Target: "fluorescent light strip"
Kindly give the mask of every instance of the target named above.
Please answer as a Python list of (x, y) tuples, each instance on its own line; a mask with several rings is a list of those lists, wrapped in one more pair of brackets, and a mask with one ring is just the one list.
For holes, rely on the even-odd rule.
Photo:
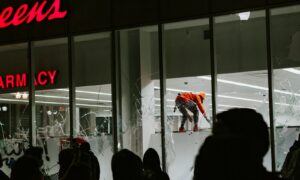
[[(167, 91), (176, 92), (191, 92), (193, 91), (179, 89), (167, 88), (166, 89)], [(154, 87), (155, 90), (159, 90), (161, 88), (159, 87)], [(206, 93), (207, 96), (211, 96), (211, 94), (210, 93)], [(192, 92), (195, 93), (199, 93), (197, 92)]]
[[(257, 89), (263, 90), (267, 91), (269, 89), (264, 87), (253, 85), (248, 84), (244, 83), (241, 83), (227, 80), (221, 79), (218, 78), (217, 81), (220, 82), (224, 83), (229, 84), (240, 86), (252, 88)], [(198, 76), (197, 78), (201, 79), (210, 80), (211, 80), (211, 77), (203, 76)]]
[[(69, 105), (69, 103), (54, 102), (48, 101), (36, 101), (36, 103), (44, 104), (48, 104), (63, 105)], [(80, 106), (95, 107), (102, 107), (111, 108), (111, 106), (99, 105), (84, 104), (78, 104), (80, 103), (76, 104), (76, 106)]]
[[(218, 97), (230, 99), (242, 100), (247, 101), (256, 102), (263, 103), (263, 101), (254, 99), (245, 98), (237, 97), (222, 95), (218, 95)], [(183, 92), (189, 92), (185, 90), (174, 89), (166, 88), (167, 91)], [(211, 96), (211, 94), (207, 93), (206, 94), (207, 96)], [(159, 87), (154, 87), (155, 89), (159, 89)]]
[(261, 100), (252, 99), (246, 98), (236, 97), (224, 95), (218, 95), (218, 97), (230, 99), (242, 100), (247, 101), (256, 102), (261, 103), (265, 103)]
[(300, 75), (300, 70), (298, 70), (294, 68), (284, 68), (286, 69), (282, 69), (282, 70), (290, 72), (296, 74)]
[(108, 108), (112, 108), (112, 106), (98, 105), (82, 104), (76, 104), (76, 106), (83, 106), (92, 107), (96, 107), (105, 108), (103, 107)]
[(70, 105), (68, 103), (58, 102), (44, 101), (35, 101), (36, 103), (45, 104), (49, 104), (62, 105)]
[[(44, 104), (48, 104), (63, 105), (70, 105), (67, 103), (59, 102), (43, 101), (34, 101), (37, 103)], [(28, 102), (27, 100), (11, 99), (0, 98), (0, 101), (16, 102), (25, 102), (29, 103)], [(111, 108), (111, 106), (97, 105), (81, 104), (77, 104), (75, 105), (81, 106), (96, 107), (106, 107)]]
[[(257, 108), (243, 106), (227, 105), (225, 104), (217, 104), (218, 107), (223, 107), (236, 108), (250, 108), (255, 109)], [(209, 105), (212, 106), (212, 104)]]
[[(170, 102), (175, 102), (175, 100), (168, 99), (165, 101)], [(157, 101), (160, 101), (160, 98), (153, 98)]]
[[(261, 100), (253, 99), (238, 97), (230, 96), (222, 95), (218, 95), (218, 97), (222, 98), (231, 99), (240, 100), (253, 102), (262, 103), (270, 103), (267, 101), (265, 102)], [(165, 89), (169, 91), (180, 92), (187, 92), (187, 90), (173, 89), (167, 88)], [(289, 104), (281, 103), (275, 103), (276, 105), (289, 106), (290, 106)], [(158, 87), (154, 87), (154, 89), (161, 89)], [(208, 96), (211, 96), (211, 94), (208, 94)], [(205, 78), (208, 79), (209, 79), (209, 77)], [(236, 105), (235, 107), (237, 107)]]
[(30, 101), (26, 100), (14, 99), (10, 99), (0, 98), (0, 101), (4, 101), (15, 102), (27, 102), (27, 103)]
[[(86, 91), (76, 90), (76, 93), (82, 93), (89, 94), (100, 95), (111, 96), (111, 94), (110, 93), (98, 92)], [(55, 90), (62, 91), (69, 92), (69, 89), (57, 89)]]
[[(252, 85), (249, 84), (236, 82), (222, 79), (217, 79), (218, 82), (222, 82), (223, 83), (235, 85), (245, 87), (254, 88), (252, 89), (257, 89), (261, 90), (268, 91), (268, 88), (260, 86)], [(280, 90), (274, 89), (274, 92), (279, 93), (290, 95), (300, 96), (300, 94), (292, 93), (293, 92), (288, 92)], [(203, 76), (198, 76), (197, 78), (201, 79), (210, 80), (211, 80), (211, 77)], [(300, 71), (299, 72), (300, 74)]]
[[(174, 108), (174, 106), (167, 106), (169, 105), (165, 106), (169, 108)], [(160, 107), (160, 104), (155, 104), (156, 107)]]
[[(43, 95), (37, 94), (34, 96), (39, 97), (49, 98), (64, 99), (69, 99), (69, 97), (60, 96), (48, 95)], [(110, 103), (113, 101), (107, 100), (100, 100), (94, 99), (80, 98), (76, 98), (76, 100), (88, 101), (95, 102), (105, 102)]]

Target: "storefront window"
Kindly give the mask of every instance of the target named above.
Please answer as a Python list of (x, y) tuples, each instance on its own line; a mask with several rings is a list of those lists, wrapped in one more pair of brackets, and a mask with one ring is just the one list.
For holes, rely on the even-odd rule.
[(76, 118), (74, 124), (75, 129), (74, 129), (76, 136), (81, 136), (90, 143), (91, 149), (100, 162), (101, 179), (112, 179), (110, 164), (113, 153), (112, 122), (112, 107), (111, 84), (111, 39), (109, 33), (100, 33), (98, 34), (92, 34), (75, 37), (75, 67), (76, 101)]
[(32, 130), (36, 133), (36, 145), (42, 147), (44, 150), (44, 168), (47, 174), (51, 175), (57, 173), (59, 168), (58, 163), (57, 165), (59, 151), (65, 148), (65, 140), (70, 136), (69, 101), (68, 85), (69, 80), (68, 65), (68, 47), (66, 38), (59, 39), (54, 39), (42, 41), (37, 41), (32, 43), (32, 57), (35, 63), (35, 71), (36, 77), (35, 82), (36, 92), (35, 90), (36, 116), (36, 130)]
[(299, 109), (300, 101), (299, 79), (300, 69), (300, 24), (299, 20), (300, 16), (300, 6), (293, 6), (281, 8), (271, 10), (270, 26), (271, 32), (271, 50), (273, 63), (274, 85), (274, 113), (276, 132), (275, 142), (276, 148), (276, 166), (277, 170), (281, 170), (284, 161), (289, 149), (298, 138), (299, 133), (300, 119)]
[[(211, 132), (211, 127), (205, 117), (212, 119), (210, 68), (210, 52), (209, 23), (208, 19), (188, 21), (177, 23), (172, 23), (164, 25), (164, 35), (166, 70), (166, 99), (167, 103), (165, 108), (167, 116), (166, 125), (166, 144), (167, 166), (170, 179), (192, 179), (193, 175), (193, 169), (194, 161), (200, 147), (204, 140)], [(198, 97), (202, 107), (197, 106), (195, 101), (184, 101), (178, 97), (185, 96), (186, 93), (194, 93), (190, 96)], [(176, 108), (175, 106), (176, 99)]]
[[(241, 108), (250, 108), (255, 110), (263, 115), (265, 121), (269, 125), (268, 83), (267, 59), (266, 30), (265, 11), (251, 11), (216, 17), (214, 21), (215, 56), (217, 63), (217, 112), (224, 111), (234, 107)], [(264, 164), (270, 171), (271, 168), (270, 150), (265, 157)], [(245, 121), (245, 126), (248, 124)]]
[(120, 149), (127, 148), (134, 152), (142, 158), (144, 153), (150, 147), (155, 149), (161, 157), (161, 141), (160, 118), (160, 95), (159, 91), (160, 87), (159, 81), (160, 73), (159, 75), (158, 40), (158, 30), (157, 26), (152, 26), (150, 27), (144, 27), (136, 29), (123, 30), (118, 32), (119, 49), (121, 76), (121, 99), (122, 111), (121, 109), (122, 117), (118, 123), (120, 139), (118, 146)]
[(27, 44), (26, 43), (22, 44), (15, 44), (3, 46), (0, 46), (0, 55), (1, 59), (0, 74), (0, 152), (5, 160), (3, 164), (4, 164), (3, 169), (6, 174), (10, 174), (10, 169), (9, 162), (13, 162), (23, 154), (23, 147), (27, 148), (29, 144), (29, 131), (30, 125), (28, 99), (28, 73)]

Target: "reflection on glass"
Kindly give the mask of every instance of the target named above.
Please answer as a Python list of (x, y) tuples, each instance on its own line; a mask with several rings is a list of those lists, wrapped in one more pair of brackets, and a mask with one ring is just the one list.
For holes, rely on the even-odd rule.
[(123, 30), (119, 32), (120, 60), (121, 72), (122, 118), (118, 123), (119, 127), (118, 131), (120, 135), (119, 141), (120, 145), (119, 148), (126, 148), (131, 150), (141, 157), (143, 157), (143, 153), (150, 147), (155, 149), (161, 157), (161, 135), (160, 112), (159, 77), (158, 38), (158, 30), (157, 26), (152, 26), (135, 29)]
[(75, 37), (75, 60), (76, 76), (75, 80), (76, 90), (76, 119), (74, 123), (74, 130), (75, 136), (79, 136), (82, 137), (90, 143), (92, 152), (94, 153), (100, 163), (101, 179), (112, 179), (110, 164), (113, 153), (112, 122), (112, 108), (111, 85), (111, 39), (109, 33), (101, 33), (97, 34), (92, 34)]
[(299, 79), (300, 71), (300, 53), (299, 49), (300, 45), (300, 23), (298, 20), (300, 16), (300, 6), (290, 6), (271, 10), (271, 45), (274, 74), (274, 106), (275, 128), (276, 136), (275, 140), (276, 150), (276, 167), (279, 172), (282, 167), (289, 149), (298, 138), (300, 121), (299, 107), (300, 103)]
[[(23, 153), (23, 149), (28, 147), (29, 143), (29, 128), (30, 121), (29, 117), (28, 94), (28, 74), (27, 63), (28, 65), (27, 56), (27, 44), (25, 43), (23, 44), (17, 44), (2, 46), (0, 46), (0, 56), (2, 61), (2, 65), (0, 67), (0, 152), (4, 159), (16, 159), (20, 157)], [(10, 174), (10, 167), (8, 163), (3, 163), (3, 170), (6, 174)]]
[[(166, 130), (166, 148), (168, 173), (171, 179), (192, 179), (193, 175), (193, 167), (194, 159), (200, 147), (204, 140), (210, 133), (210, 124), (205, 120), (204, 113), (210, 120), (212, 115), (211, 102), (210, 61), (210, 51), (209, 28), (208, 18), (200, 20), (188, 21), (178, 23), (164, 24), (166, 69), (166, 99), (167, 103), (165, 108), (167, 113)], [(195, 105), (197, 97), (201, 99), (200, 92), (204, 92), (206, 96), (202, 103), (203, 108), (201, 111), (201, 105)], [(175, 109), (175, 99), (179, 96), (183, 96), (189, 99), (188, 101), (180, 101)], [(184, 95), (184, 93), (192, 93), (195, 95)], [(193, 96), (194, 101), (187, 97)]]
[(65, 148), (65, 141), (70, 135), (69, 105), (68, 82), (68, 69), (67, 38), (62, 38), (60, 39), (55, 39), (33, 42), (33, 56), (35, 63), (35, 87), (36, 119), (35, 123), (36, 127), (36, 140), (37, 146), (43, 147), (44, 153), (43, 157), (44, 165), (44, 169), (48, 175), (52, 175), (58, 172), (59, 167), (57, 164), (59, 151)]
[[(265, 11), (255, 11), (247, 13), (248, 18), (242, 18), (239, 14), (235, 14), (217, 17), (215, 19), (214, 29), (215, 49), (217, 64), (217, 84), (218, 88), (217, 97), (217, 112), (224, 111), (235, 107), (240, 108), (251, 108), (262, 114), (267, 124), (269, 124), (268, 84), (267, 63), (266, 33), (265, 24)], [(264, 164), (270, 171), (271, 167), (271, 161), (270, 150), (264, 160)], [(246, 121), (244, 125), (248, 125)]]

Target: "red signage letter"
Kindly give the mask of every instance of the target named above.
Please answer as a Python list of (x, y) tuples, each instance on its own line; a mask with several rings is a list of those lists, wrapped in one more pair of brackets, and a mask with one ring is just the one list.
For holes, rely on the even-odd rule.
[(64, 18), (67, 13), (66, 9), (65, 11), (60, 11), (61, 1), (62, 0), (52, 0), (52, 4), (46, 4), (50, 1), (45, 0), (41, 2), (37, 0), (36, 1), (32, 6), (32, 7), (25, 3), (21, 5), (14, 11), (14, 8), (11, 6), (6, 7), (1, 13), (0, 11), (0, 29), (3, 28), (10, 26), (10, 25), (17, 26), (25, 22), (28, 24), (35, 20), (39, 22), (46, 20), (51, 20)]
[(14, 83), (14, 75), (7, 75), (6, 78), (6, 88), (9, 88), (9, 83), (11, 86), (11, 88), (14, 88), (15, 84)]
[(12, 24), (15, 26), (17, 26), (21, 24), (25, 21), (27, 17), (23, 15), (27, 14), (26, 13), (28, 9), (28, 5), (26, 4), (24, 4), (20, 6), (15, 13), (14, 17), (12, 21)]
[(22, 74), (17, 74), (16, 77), (16, 87), (26, 87), (26, 74), (24, 73)]
[(54, 79), (56, 75), (57, 71), (55, 70), (52, 71), (54, 72), (48, 71), (48, 74), (50, 78), (50, 83), (53, 84), (54, 84)]
[(12, 7), (8, 7), (4, 9), (0, 16), (0, 28), (4, 28), (10, 25), (12, 23), (10, 22), (5, 22), (11, 17), (12, 11), (13, 13), (13, 9)]
[(0, 86), (3, 90), (5, 87), (3, 81), (2, 76), (0, 76)]
[(51, 7), (47, 13), (53, 10), (54, 10), (53, 14), (52, 14), (47, 18), (50, 20), (56, 19), (63, 18), (66, 16), (67, 12), (67, 11), (60, 12), (60, 0), (55, 0)]
[(47, 84), (47, 80), (46, 79), (42, 80), (42, 76), (46, 77), (47, 75), (46, 71), (41, 71), (38, 75), (38, 83), (43, 86), (44, 84), (45, 86)]

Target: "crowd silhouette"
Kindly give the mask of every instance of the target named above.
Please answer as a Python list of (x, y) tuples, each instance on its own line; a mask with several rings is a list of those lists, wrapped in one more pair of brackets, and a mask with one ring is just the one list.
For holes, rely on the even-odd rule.
[[(300, 176), (300, 136), (290, 149), (282, 169), (282, 177), (277, 173), (268, 172), (263, 165), (263, 158), (266, 154), (269, 148), (269, 138), (268, 127), (262, 116), (254, 110), (245, 108), (235, 108), (218, 114), (216, 120), (213, 125), (212, 134), (206, 138), (204, 143), (201, 146), (194, 162), (194, 175), (193, 180), (276, 180), (281, 179), (294, 180), (298, 180)], [(111, 162), (111, 167), (113, 180), (170, 180), (168, 174), (162, 170), (160, 158), (158, 154), (153, 148), (149, 148), (145, 153), (142, 159), (128, 149), (123, 149), (113, 155)], [(60, 167), (58, 175), (59, 180), (100, 180), (100, 165), (97, 158), (91, 150), (89, 143), (80, 138), (76, 138), (71, 141), (70, 148), (62, 150), (59, 154), (59, 163)], [(25, 151), (24, 155), (18, 159), (12, 167), (10, 178), (12, 180), (46, 180), (46, 178), (41, 170), (43, 163), (42, 157), (43, 149), (38, 147), (32, 147)], [(5, 180), (10, 179), (0, 170), (0, 179)], [(2, 160), (0, 154), (0, 168), (2, 165)]]

